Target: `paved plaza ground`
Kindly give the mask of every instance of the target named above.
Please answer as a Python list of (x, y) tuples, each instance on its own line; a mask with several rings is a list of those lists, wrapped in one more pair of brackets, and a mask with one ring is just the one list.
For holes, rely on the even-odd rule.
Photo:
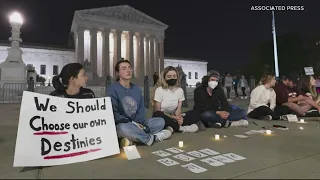
[[(137, 146), (142, 158), (130, 161), (126, 160), (123, 152), (119, 155), (86, 162), (52, 167), (36, 168), (13, 168), (14, 151), (16, 138), (20, 104), (0, 104), (0, 178), (22, 178), (31, 179), (74, 178), (79, 179), (108, 178), (137, 178), (141, 179), (148, 178), (179, 178), (188, 179), (205, 178), (240, 179), (263, 178), (320, 178), (319, 163), (320, 165), (320, 122), (316, 119), (306, 119), (308, 123), (304, 124), (293, 123), (289, 123), (285, 121), (263, 121), (253, 120), (259, 125), (252, 123), (246, 128), (211, 129), (193, 134), (175, 133), (172, 138), (161, 143), (157, 143), (150, 147), (142, 146)], [(210, 166), (202, 162), (198, 158), (190, 162), (186, 162), (175, 160), (181, 164), (175, 166), (167, 167), (156, 161), (162, 158), (150, 153), (152, 152), (178, 146), (178, 141), (184, 141), (184, 146), (183, 150), (187, 152), (207, 148), (214, 150), (222, 154), (229, 153), (234, 153), (243, 156), (247, 159), (217, 167)], [(233, 135), (238, 135), (250, 130), (261, 130), (263, 126), (272, 129), (276, 133), (269, 136), (261, 134), (252, 135), (247, 139), (242, 139), (234, 137)], [(202, 173), (196, 174), (182, 168), (181, 165), (193, 163), (207, 169), (207, 171)], [(273, 124), (284, 125), (290, 128), (286, 131), (271, 128)], [(249, 100), (236, 100), (233, 103), (245, 108)], [(222, 139), (218, 141), (213, 140), (215, 134), (219, 134)], [(192, 107), (192, 101), (188, 104)], [(303, 131), (298, 127), (304, 127)]]

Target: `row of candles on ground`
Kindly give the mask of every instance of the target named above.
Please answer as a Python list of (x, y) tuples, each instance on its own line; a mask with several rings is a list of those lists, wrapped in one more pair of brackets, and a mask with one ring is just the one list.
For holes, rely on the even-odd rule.
[[(220, 140), (220, 135), (216, 134), (214, 138), (216, 140)], [(270, 130), (266, 130), (266, 134), (269, 135), (273, 134), (272, 133), (272, 131)], [(179, 147), (182, 148), (183, 146), (183, 141), (179, 141)], [(305, 123), (303, 118), (302, 120), (301, 118), (300, 123)], [(303, 129), (303, 127), (300, 127), (300, 129)]]

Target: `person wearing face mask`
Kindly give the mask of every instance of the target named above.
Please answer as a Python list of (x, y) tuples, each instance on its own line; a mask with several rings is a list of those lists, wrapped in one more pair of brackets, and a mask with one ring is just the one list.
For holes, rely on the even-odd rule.
[(203, 77), (201, 85), (195, 89), (194, 94), (194, 110), (200, 114), (200, 118), (204, 125), (208, 127), (213, 127), (217, 128), (235, 126), (235, 127), (246, 126), (248, 125), (248, 121), (244, 119), (246, 115), (245, 111), (229, 104), (226, 97), (223, 89), (219, 83), (220, 78), (220, 74), (214, 70), (210, 70), (207, 75)]
[(196, 123), (200, 118), (196, 111), (192, 110), (184, 113), (181, 113), (182, 103), (185, 99), (183, 89), (179, 85), (179, 75), (176, 69), (171, 66), (167, 66), (161, 73), (160, 78), (156, 85), (153, 89), (151, 95), (151, 105), (154, 111), (153, 117), (162, 117), (165, 121), (165, 126), (163, 127), (173, 132), (196, 132), (200, 129)]

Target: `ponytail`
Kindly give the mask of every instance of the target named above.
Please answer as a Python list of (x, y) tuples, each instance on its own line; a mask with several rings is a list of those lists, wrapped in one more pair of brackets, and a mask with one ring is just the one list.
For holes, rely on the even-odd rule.
[(60, 92), (65, 91), (66, 88), (62, 83), (60, 79), (62, 78), (58, 75), (56, 77), (55, 75), (52, 79), (52, 82), (53, 86), (56, 90)]

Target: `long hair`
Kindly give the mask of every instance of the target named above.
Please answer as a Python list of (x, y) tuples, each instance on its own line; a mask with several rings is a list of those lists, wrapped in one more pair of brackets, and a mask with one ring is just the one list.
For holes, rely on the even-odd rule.
[(311, 85), (311, 78), (312, 76), (305, 75), (303, 76), (299, 79), (298, 85), (297, 87), (300, 92), (310, 92), (311, 96), (312, 94), (312, 96), (314, 100), (317, 96), (316, 89), (316, 87)]
[[(131, 65), (130, 61), (126, 60), (121, 59), (123, 60), (118, 61), (115, 66), (114, 69), (116, 73), (119, 73), (120, 64), (123, 63), (127, 63)], [(121, 78), (117, 75), (116, 81), (119, 81), (120, 79)]]
[(172, 66), (167, 66), (169, 67), (164, 68), (162, 72), (161, 71), (160, 76), (154, 87), (152, 88), (150, 96), (150, 103), (152, 108), (154, 106), (154, 102), (155, 92), (158, 87), (162, 87), (163, 89), (167, 89), (169, 86), (166, 82), (165, 78), (166, 74), (170, 71), (175, 71), (177, 75), (177, 81), (175, 85), (175, 87), (180, 87), (181, 81), (179, 74), (177, 70), (177, 69)]
[(69, 81), (71, 77), (77, 78), (78, 75), (81, 69), (83, 69), (83, 65), (79, 63), (68, 63), (70, 64), (66, 64), (62, 69), (59, 75), (55, 76), (52, 78), (52, 82), (53, 86), (57, 91), (62, 92), (66, 90), (69, 84)]

